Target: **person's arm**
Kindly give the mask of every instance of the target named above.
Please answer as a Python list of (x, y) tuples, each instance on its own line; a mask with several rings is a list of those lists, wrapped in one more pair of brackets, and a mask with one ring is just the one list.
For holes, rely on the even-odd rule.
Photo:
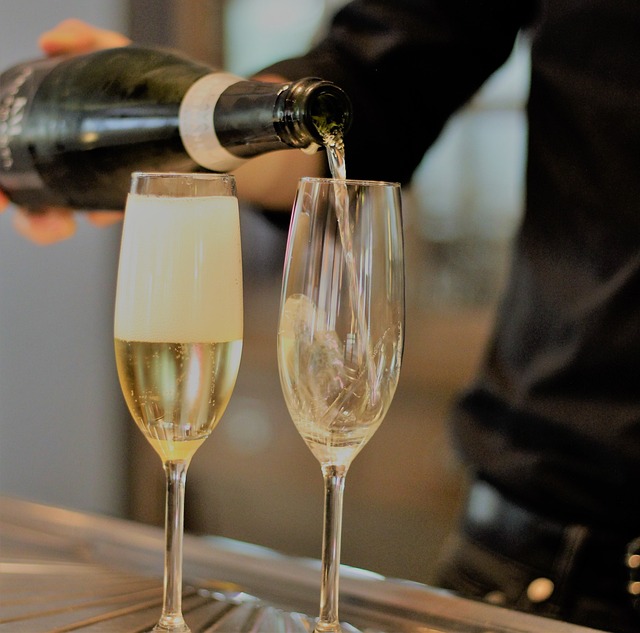
[[(406, 183), (451, 114), (467, 101), (490, 75), (508, 58), (519, 30), (526, 22), (531, 11), (531, 1), (496, 0), (473, 2), (466, 0), (354, 0), (337, 13), (322, 41), (303, 56), (279, 62), (258, 73), (258, 77), (271, 76), (281, 81), (316, 76), (333, 81), (345, 90), (353, 101), (354, 122), (346, 140), (347, 176), (351, 178), (390, 180)], [(243, 165), (236, 173), (239, 193), (250, 201), (271, 210), (290, 209), (298, 180), (303, 175), (327, 176), (326, 156), (322, 151), (309, 157), (299, 152), (284, 151), (262, 156)]]
[(337, 13), (325, 38), (314, 48), (299, 58), (280, 62), (266, 69), (293, 80), (304, 76), (315, 75), (334, 82), (345, 90), (353, 102), (354, 120), (346, 139), (346, 165), (348, 177), (408, 182), (417, 166), (451, 114), (466, 102), (482, 84), (510, 55), (518, 31), (527, 21), (532, 10), (532, 0), (353, 0)]
[(327, 160), (324, 151), (319, 151), (314, 154), (305, 154), (299, 150), (284, 150), (263, 155), (252, 159), (232, 172), (236, 178), (238, 195), (239, 199), (249, 202), (267, 211), (281, 211), (290, 212), (295, 195), (299, 179), (304, 176), (325, 176)]

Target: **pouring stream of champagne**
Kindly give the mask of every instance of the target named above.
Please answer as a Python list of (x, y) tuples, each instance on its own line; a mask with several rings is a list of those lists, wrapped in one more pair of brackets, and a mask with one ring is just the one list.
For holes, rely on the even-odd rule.
[[(379, 392), (376, 379), (375, 363), (362, 300), (362, 294), (358, 290), (358, 281), (354, 258), (352, 233), (349, 221), (349, 203), (347, 186), (337, 181), (334, 186), (336, 211), (340, 235), (347, 271), (351, 301), (355, 311), (356, 326), (358, 337), (361, 342), (359, 349), (364, 349), (364, 361), (368, 375), (368, 382), (370, 389), (370, 406), (376, 407), (379, 397)], [(327, 129), (320, 129), (327, 153), (329, 168), (333, 178), (337, 180), (346, 180), (346, 166), (343, 131), (340, 126)]]

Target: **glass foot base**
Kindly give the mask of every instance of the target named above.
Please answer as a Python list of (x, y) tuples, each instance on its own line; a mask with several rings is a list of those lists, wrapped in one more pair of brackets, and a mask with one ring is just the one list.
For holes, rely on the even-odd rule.
[(153, 627), (149, 633), (191, 633), (191, 630), (187, 624), (180, 617), (180, 619), (165, 621), (161, 621)]

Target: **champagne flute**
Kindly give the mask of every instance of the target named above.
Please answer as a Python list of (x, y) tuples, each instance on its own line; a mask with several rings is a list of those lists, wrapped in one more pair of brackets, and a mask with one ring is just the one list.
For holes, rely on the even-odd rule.
[(188, 465), (195, 452), (213, 430), (225, 410), (235, 384), (241, 356), (243, 319), (242, 275), (238, 206), (233, 176), (216, 174), (134, 173), (127, 201), (119, 261), (114, 330), (117, 367), (122, 390), (133, 419), (162, 460), (167, 484), (165, 528), (164, 592), (162, 614), (153, 631), (188, 633), (189, 629), (182, 616), (182, 551), (185, 481)]
[(400, 188), (398, 184), (369, 181), (303, 178), (298, 187), (286, 251), (278, 331), (278, 359), (281, 384), (289, 412), (299, 432), (320, 464), (324, 479), (325, 496), (320, 609), (315, 631), (321, 633), (341, 631), (338, 615), (338, 593), (343, 493), (347, 471), (353, 459), (378, 428), (391, 402), (399, 378), (404, 332), (404, 270)]

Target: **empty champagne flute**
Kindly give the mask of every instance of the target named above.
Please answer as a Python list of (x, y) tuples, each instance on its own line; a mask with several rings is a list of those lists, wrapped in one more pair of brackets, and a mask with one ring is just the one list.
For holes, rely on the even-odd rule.
[(162, 614), (153, 632), (189, 633), (189, 628), (182, 617), (182, 551), (185, 481), (188, 465), (195, 452), (213, 430), (225, 410), (236, 381), (242, 349), (243, 316), (242, 273), (238, 207), (233, 176), (216, 174), (134, 173), (127, 201), (119, 261), (114, 328), (116, 361), (122, 391), (133, 419), (162, 460), (167, 482), (165, 533), (164, 592)]
[(324, 479), (325, 499), (320, 609), (315, 631), (321, 633), (341, 631), (338, 614), (338, 594), (343, 494), (346, 474), (353, 459), (378, 428), (392, 400), (399, 379), (404, 333), (404, 270), (400, 186), (395, 183), (333, 179), (302, 178), (298, 186), (286, 251), (278, 331), (278, 360), (281, 383), (288, 410), (300, 434), (320, 464)]

